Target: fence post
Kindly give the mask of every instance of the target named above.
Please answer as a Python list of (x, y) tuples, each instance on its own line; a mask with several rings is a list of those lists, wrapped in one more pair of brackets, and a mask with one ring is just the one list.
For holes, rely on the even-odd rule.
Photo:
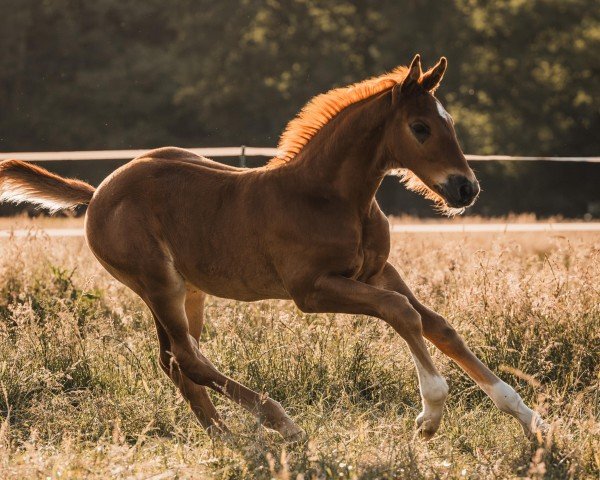
[(242, 145), (241, 148), (241, 152), (239, 158), (239, 166), (243, 168), (247, 167), (246, 166), (245, 147), (246, 149), (245, 145)]

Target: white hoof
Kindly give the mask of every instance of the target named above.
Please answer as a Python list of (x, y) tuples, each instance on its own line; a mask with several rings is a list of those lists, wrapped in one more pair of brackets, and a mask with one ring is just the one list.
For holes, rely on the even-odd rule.
[(550, 425), (544, 421), (540, 415), (536, 412), (533, 412), (532, 417), (529, 423), (522, 423), (523, 432), (526, 437), (533, 440), (538, 437), (538, 434), (541, 434), (543, 438), (549, 433), (550, 429)]
[(279, 424), (275, 430), (283, 437), (286, 442), (292, 443), (301, 442), (307, 438), (305, 431), (299, 427), (288, 417)]
[(438, 414), (433, 415), (426, 409), (420, 413), (417, 417), (415, 421), (418, 433), (421, 438), (425, 440), (428, 440), (432, 438), (438, 430), (441, 423), (442, 413), (441, 408)]

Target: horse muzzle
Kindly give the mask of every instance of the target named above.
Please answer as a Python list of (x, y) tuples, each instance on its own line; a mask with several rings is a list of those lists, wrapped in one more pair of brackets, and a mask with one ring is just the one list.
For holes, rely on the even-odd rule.
[(449, 206), (453, 208), (464, 208), (472, 205), (475, 201), (480, 192), (479, 182), (475, 181), (471, 181), (464, 176), (454, 174), (448, 176), (445, 182), (435, 185), (437, 191), (444, 199)]

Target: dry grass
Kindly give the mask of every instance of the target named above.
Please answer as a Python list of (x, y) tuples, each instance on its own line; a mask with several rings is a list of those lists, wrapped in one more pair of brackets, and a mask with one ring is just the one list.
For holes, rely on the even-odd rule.
[[(389, 217), (390, 223), (395, 224), (432, 223), (438, 224), (491, 223), (534, 223), (538, 221), (535, 214), (511, 214), (503, 217), (485, 217), (473, 215), (457, 216), (448, 218), (438, 217), (417, 219), (409, 215)], [(68, 214), (64, 217), (50, 217), (43, 215), (31, 218), (26, 213), (11, 217), (0, 217), (0, 229), (25, 229), (48, 228), (83, 228), (84, 216), (77, 217), (69, 216)], [(543, 219), (544, 223), (551, 223), (581, 221), (580, 219), (565, 219), (559, 216)]]
[[(449, 318), (479, 355), (522, 393), (528, 403), (537, 405), (553, 424), (553, 435), (543, 443), (525, 441), (516, 421), (498, 411), (461, 371), (435, 351), (434, 359), (450, 383), (451, 392), (440, 433), (428, 444), (414, 437), (413, 421), (420, 408), (415, 374), (405, 345), (380, 320), (342, 315), (303, 315), (287, 302), (244, 304), (211, 298), (203, 338), (203, 350), (224, 372), (280, 401), (311, 437), (308, 446), (285, 446), (277, 435), (259, 428), (254, 420), (233, 404), (217, 399), (218, 407), (238, 437), (236, 445), (211, 442), (196, 424), (183, 401), (157, 366), (157, 348), (150, 314), (135, 296), (111, 279), (94, 260), (81, 239), (33, 239), (0, 242), (0, 478), (299, 478), (598, 478), (600, 470), (599, 376), (600, 340), (600, 237), (596, 235), (400, 235), (394, 237), (392, 259), (421, 298)], [(527, 382), (519, 372), (534, 377)]]
[(50, 217), (45, 215), (41, 215), (37, 217), (29, 217), (26, 213), (11, 217), (0, 217), (0, 229), (12, 230), (21, 229), (57, 228), (83, 228), (84, 221), (84, 217), (75, 217), (71, 216), (57, 217)]

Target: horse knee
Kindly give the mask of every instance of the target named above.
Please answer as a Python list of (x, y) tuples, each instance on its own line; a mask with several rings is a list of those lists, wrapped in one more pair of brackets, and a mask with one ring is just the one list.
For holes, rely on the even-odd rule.
[(392, 301), (388, 303), (388, 310), (383, 312), (383, 318), (396, 330), (403, 336), (421, 336), (423, 331), (421, 315), (417, 312), (406, 297), (402, 295), (395, 294)]
[(447, 322), (447, 320), (440, 315), (436, 314), (432, 314), (423, 318), (423, 325), (425, 336), (436, 344), (454, 345), (462, 341), (457, 331)]

